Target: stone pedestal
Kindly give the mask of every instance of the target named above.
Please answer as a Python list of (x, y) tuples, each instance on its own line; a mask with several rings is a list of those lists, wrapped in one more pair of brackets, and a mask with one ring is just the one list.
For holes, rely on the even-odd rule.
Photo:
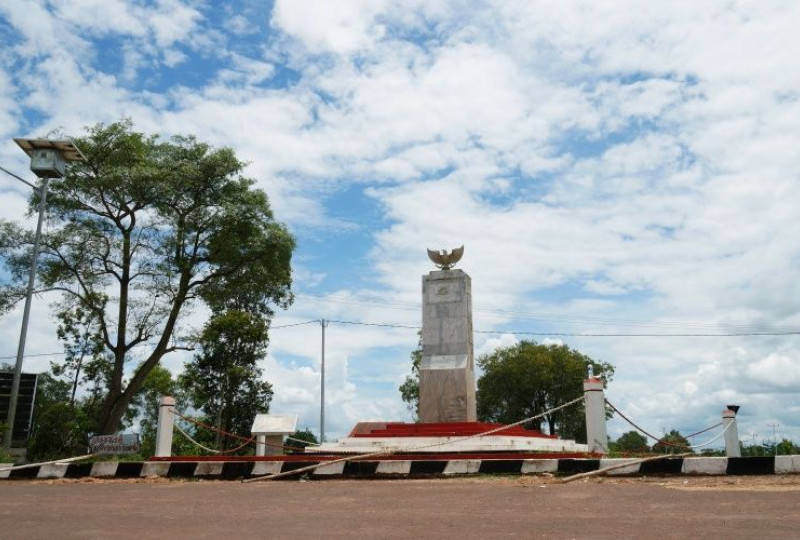
[(423, 356), (420, 367), (419, 418), (421, 422), (476, 422), (475, 379), (474, 372), (471, 285), (470, 277), (461, 270), (443, 270), (431, 272), (423, 278), (422, 286), (423, 300), (423, 328), (422, 332)]

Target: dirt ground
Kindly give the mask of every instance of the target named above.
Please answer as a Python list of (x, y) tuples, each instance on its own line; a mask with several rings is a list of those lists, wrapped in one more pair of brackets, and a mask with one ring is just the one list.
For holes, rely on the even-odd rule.
[(122, 538), (185, 537), (376, 538), (436, 537), (441, 538), (606, 538), (633, 537), (678, 538), (706, 535), (729, 538), (762, 537), (797, 537), (800, 527), (800, 476), (752, 476), (641, 478), (594, 478), (561, 485), (550, 476), (484, 476), (467, 478), (403, 480), (355, 480), (235, 482), (161, 479), (109, 480), (91, 479), (0, 482), (0, 538)]

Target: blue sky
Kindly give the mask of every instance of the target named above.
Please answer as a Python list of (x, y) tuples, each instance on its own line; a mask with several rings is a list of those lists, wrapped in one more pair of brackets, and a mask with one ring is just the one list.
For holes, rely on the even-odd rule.
[[(792, 2), (530, 2), (374, 0), (245, 2), (72, 0), (11, 0), (0, 5), (0, 164), (22, 175), (28, 164), (11, 137), (42, 135), (60, 126), (66, 134), (80, 134), (84, 125), (131, 116), (139, 130), (164, 134), (191, 133), (213, 145), (233, 147), (299, 241), (294, 260), (295, 305), (275, 318), (275, 326), (320, 319), (419, 326), (420, 275), (432, 269), (424, 250), (467, 246), (461, 267), (472, 276), (476, 330), (476, 353), (486, 353), (520, 339), (509, 331), (545, 333), (536, 339), (560, 340), (618, 368), (608, 398), (650, 430), (694, 431), (717, 422), (724, 404), (739, 403), (741, 436), (772, 437), (771, 424), (780, 424), (779, 433), (800, 441), (800, 307), (800, 201), (800, 55), (795, 28), (800, 8)], [(332, 323), (327, 332), (327, 433), (340, 436), (360, 419), (408, 419), (396, 388), (410, 369), (408, 355), (417, 340), (414, 329)], [(301, 425), (318, 429), (319, 324), (274, 329), (264, 372), (275, 388), (274, 413), (299, 412)], [(30, 355), (60, 350), (44, 297), (35, 301)], [(14, 220), (24, 217), (25, 186), (0, 176), (0, 215)], [(0, 356), (14, 356), (20, 316), (16, 311), (0, 319)], [(687, 337), (560, 336), (555, 334), (718, 334), (791, 331), (783, 336)], [(48, 358), (30, 357), (26, 370), (46, 369)], [(629, 429), (616, 419), (609, 426), (613, 437)], [(177, 372), (185, 358), (176, 355), (164, 363)], [(197, 310), (185, 325), (202, 324), (203, 312)]]

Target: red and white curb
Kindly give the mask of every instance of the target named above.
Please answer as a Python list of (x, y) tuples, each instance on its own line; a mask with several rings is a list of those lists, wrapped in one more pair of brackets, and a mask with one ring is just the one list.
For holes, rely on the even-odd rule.
[[(614, 465), (638, 461), (634, 459), (466, 459), (444, 460), (409, 460), (396, 459), (341, 462), (324, 465), (308, 473), (291, 477), (323, 478), (342, 477), (370, 478), (391, 477), (446, 476), (481, 474), (535, 474), (548, 473), (568, 475), (593, 471)], [(0, 479), (37, 479), (97, 477), (102, 478), (133, 478), (153, 476), (176, 478), (185, 477), (232, 479), (256, 477), (290, 471), (318, 463), (312, 461), (149, 461), (135, 462), (56, 463), (25, 468), (0, 471)], [(701, 457), (669, 458), (641, 463), (636, 463), (608, 472), (607, 475), (751, 475), (800, 474), (800, 454), (790, 456), (730, 458), (722, 457)]]

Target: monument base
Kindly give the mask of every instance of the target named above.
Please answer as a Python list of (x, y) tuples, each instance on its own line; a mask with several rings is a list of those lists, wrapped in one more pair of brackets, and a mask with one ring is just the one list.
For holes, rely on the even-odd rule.
[(452, 422), (476, 422), (476, 416), (474, 375), (471, 369), (420, 369), (419, 417), (425, 423)]
[(389, 450), (400, 454), (407, 453), (432, 455), (462, 453), (546, 453), (550, 454), (567, 453), (588, 453), (588, 446), (571, 440), (565, 440), (533, 430), (528, 430), (519, 426), (505, 428), (489, 435), (477, 436), (483, 433), (504, 427), (500, 424), (477, 422), (408, 423), (397, 422), (359, 422), (347, 437), (305, 449), (305, 453), (335, 454), (368, 453)]

